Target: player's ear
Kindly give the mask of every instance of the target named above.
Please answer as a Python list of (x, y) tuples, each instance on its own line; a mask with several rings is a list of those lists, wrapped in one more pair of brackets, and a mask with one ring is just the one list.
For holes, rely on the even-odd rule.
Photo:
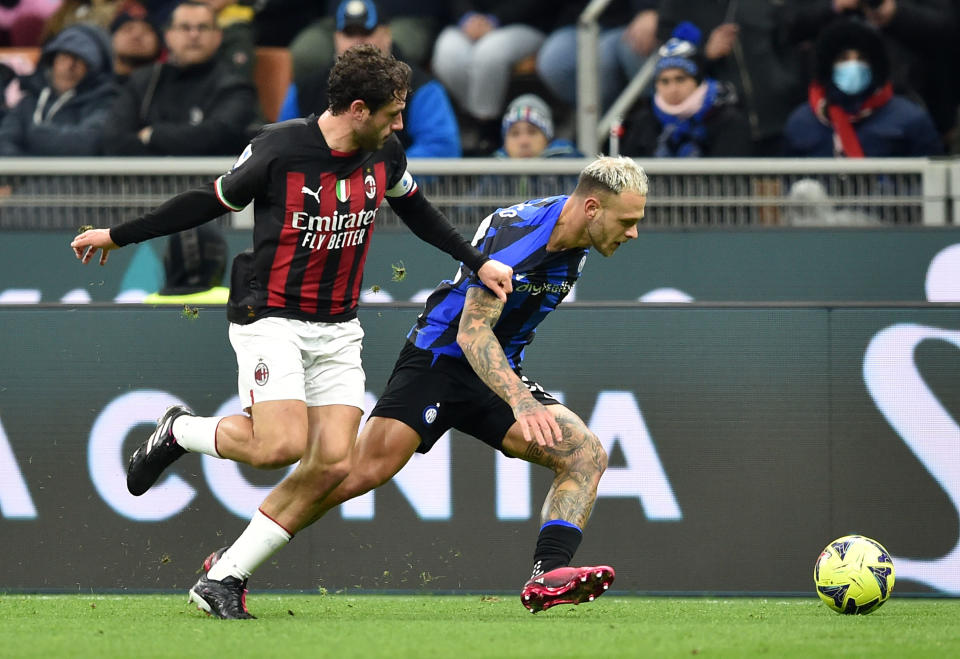
[(588, 196), (584, 201), (584, 211), (586, 216), (590, 219), (594, 218), (601, 207), (599, 199), (593, 196)]
[(355, 99), (351, 104), (349, 110), (353, 118), (359, 121), (366, 119), (366, 113), (370, 112), (366, 102), (360, 99)]

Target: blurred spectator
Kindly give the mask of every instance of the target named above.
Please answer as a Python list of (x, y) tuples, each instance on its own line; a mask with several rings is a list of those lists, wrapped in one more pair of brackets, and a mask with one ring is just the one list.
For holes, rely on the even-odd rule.
[(896, 93), (914, 97), (926, 105), (940, 132), (945, 133), (954, 125), (958, 87), (955, 70), (957, 55), (957, 9), (953, 0), (793, 0), (787, 25), (789, 40), (796, 44), (813, 43), (824, 28), (840, 16), (859, 17), (878, 31), (887, 48), (891, 65), (891, 79)]
[[(604, 108), (609, 107), (632, 77), (639, 71), (646, 59), (657, 46), (658, 0), (613, 0), (600, 17), (601, 30), (598, 41), (598, 61), (601, 101)], [(572, 107), (576, 105), (577, 39), (576, 19), (585, 7), (578, 3), (575, 7), (564, 6), (557, 22), (562, 26), (549, 34), (537, 55), (537, 72), (544, 84), (557, 99)]]
[(791, 114), (785, 128), (786, 154), (794, 156), (827, 157), (898, 157), (938, 155), (943, 151), (943, 145), (930, 116), (922, 106), (894, 93), (890, 77), (890, 63), (884, 44), (876, 30), (856, 19), (840, 18), (822, 32), (816, 46), (815, 80), (809, 85), (809, 99)]
[(624, 135), (620, 150), (624, 155), (666, 157), (747, 157), (753, 154), (748, 118), (736, 107), (737, 95), (731, 84), (704, 77), (702, 58), (698, 51), (702, 34), (693, 24), (685, 22), (678, 25), (671, 38), (660, 50), (655, 70), (655, 93), (652, 99), (644, 99), (624, 122)]
[(257, 98), (253, 85), (215, 57), (222, 39), (210, 5), (188, 0), (174, 10), (170, 25), (165, 33), (169, 61), (136, 70), (121, 90), (113, 109), (108, 132), (104, 141), (105, 152), (110, 155), (225, 155), (239, 153), (248, 141), (248, 133), (256, 118)]
[(223, 35), (218, 51), (218, 57), (238, 74), (252, 81), (255, 61), (254, 9), (253, 4), (254, 0), (241, 0), (237, 2), (230, 0), (206, 0), (215, 11), (217, 23)]
[(40, 37), (41, 43), (46, 43), (68, 26), (80, 23), (96, 25), (107, 31), (118, 10), (122, 0), (62, 0), (59, 6), (49, 17), (45, 23)]
[(155, 62), (160, 56), (162, 43), (160, 34), (156, 26), (149, 20), (146, 8), (134, 0), (128, 0), (120, 9), (110, 26), (113, 55), (113, 65), (116, 82), (123, 84), (134, 70)]
[(554, 127), (551, 110), (543, 99), (533, 94), (524, 94), (514, 99), (508, 107), (502, 119), (503, 146), (492, 155), (499, 158), (564, 157), (583, 157), (570, 141), (554, 138)]
[[(410, 158), (427, 157), (461, 157), (460, 135), (452, 105), (443, 86), (424, 72), (416, 64), (412, 64), (412, 90), (402, 114), (403, 128), (396, 133)], [(386, 54), (393, 51), (391, 26), (379, 22), (377, 7), (371, 0), (343, 0), (337, 12), (337, 29), (334, 35), (336, 55), (340, 56), (352, 46), (363, 43), (373, 44)], [(322, 112), (328, 108), (327, 85), (330, 70), (328, 66), (291, 84), (279, 116), (280, 121)]]
[(163, 259), (165, 282), (161, 290), (146, 297), (143, 302), (149, 304), (226, 304), (230, 290), (222, 285), (227, 259), (227, 243), (219, 226), (211, 222), (171, 235), (168, 239)]
[(544, 0), (475, 0), (455, 3), (457, 24), (444, 28), (437, 39), (433, 54), (432, 70), (471, 119), (479, 123), (482, 137), (494, 144), (499, 141), (501, 115), (504, 109), (513, 67), (522, 60), (535, 55), (545, 39), (545, 33), (554, 26), (555, 4)]
[[(503, 145), (491, 155), (497, 158), (507, 159), (583, 157), (568, 140), (554, 138), (554, 123), (550, 107), (542, 98), (533, 94), (523, 94), (512, 100), (502, 118)], [(560, 194), (576, 185), (578, 176), (533, 173), (510, 175), (509, 184), (505, 185), (504, 176), (480, 176), (470, 194), (475, 197), (489, 197), (509, 199), (511, 195), (518, 195), (528, 199), (548, 197)], [(460, 209), (465, 215), (476, 210), (465, 207)], [(527, 169), (536, 172), (536, 164)]]
[(829, 195), (823, 183), (815, 178), (802, 178), (797, 180), (790, 186), (787, 196), (787, 203), (784, 215), (784, 219), (788, 225), (809, 227), (820, 226), (878, 226), (880, 221), (863, 211), (853, 208), (839, 208)]
[(706, 35), (702, 52), (705, 62), (705, 75), (722, 82), (733, 82), (740, 104), (750, 123), (754, 154), (758, 156), (772, 156), (781, 154), (783, 125), (792, 108), (803, 99), (803, 84), (800, 78), (798, 65), (787, 41), (783, 26), (786, 3), (767, 0), (729, 0), (722, 2), (688, 2), (681, 0), (660, 0), (658, 34), (664, 42), (681, 21), (691, 21)]
[[(221, 41), (217, 51), (219, 56), (231, 69), (252, 81), (254, 64), (254, 43), (253, 26), (254, 8), (251, 4), (257, 0), (201, 0), (211, 7), (216, 16), (216, 21), (221, 33)], [(174, 11), (182, 0), (121, 0), (123, 4), (119, 8), (117, 13), (118, 17), (128, 12), (128, 7), (144, 7), (147, 15), (143, 17), (139, 8), (130, 11), (135, 17), (144, 20), (156, 29), (159, 25), (164, 28), (169, 26)]]
[(60, 5), (59, 0), (0, 0), (0, 47), (36, 47), (42, 44), (41, 37), (45, 23)]
[(67, 28), (45, 46), (36, 73), (20, 82), (27, 95), (0, 121), (0, 156), (76, 156), (95, 155), (99, 154), (103, 130), (116, 91), (112, 83), (111, 53), (107, 34), (95, 26), (75, 25)]
[[(377, 7), (377, 23), (390, 26), (397, 51), (403, 61), (424, 66), (428, 64), (438, 30), (449, 21), (448, 3), (444, 0), (381, 0)], [(332, 66), (335, 51), (333, 34), (346, 4), (336, 0), (327, 0), (323, 17), (302, 28), (307, 23), (300, 19), (298, 32), (289, 45), (293, 57), (295, 77), (302, 77), (318, 69)], [(271, 0), (267, 3), (280, 1), (290, 2), (296, 0)]]

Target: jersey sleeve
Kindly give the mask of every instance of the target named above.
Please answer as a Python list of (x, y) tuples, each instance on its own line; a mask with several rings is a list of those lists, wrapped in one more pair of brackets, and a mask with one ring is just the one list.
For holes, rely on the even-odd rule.
[(388, 199), (395, 199), (409, 197), (415, 194), (418, 189), (417, 183), (407, 168), (406, 155), (397, 137), (392, 135), (386, 146), (390, 149), (390, 155), (386, 160), (388, 170), (387, 187), (385, 195)]
[(267, 133), (261, 132), (244, 150), (230, 170), (216, 179), (214, 187), (218, 199), (223, 206), (234, 211), (240, 211), (250, 203), (261, 191), (265, 190), (269, 168), (274, 156)]
[[(523, 203), (511, 207), (499, 209), (486, 217), (480, 224), (473, 238), (472, 243), (484, 257), (497, 260), (513, 268), (516, 274), (522, 274), (542, 258), (546, 244), (549, 239), (552, 225), (546, 225), (536, 219), (537, 209)], [(482, 286), (475, 272), (470, 276), (468, 286)]]

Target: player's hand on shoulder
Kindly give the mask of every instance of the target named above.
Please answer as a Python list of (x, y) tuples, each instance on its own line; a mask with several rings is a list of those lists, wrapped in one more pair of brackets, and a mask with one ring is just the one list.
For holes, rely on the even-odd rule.
[(74, 250), (75, 256), (85, 264), (90, 262), (97, 250), (102, 250), (99, 261), (100, 265), (104, 265), (107, 261), (109, 251), (119, 247), (113, 242), (108, 229), (88, 229), (75, 237), (72, 241), (70, 246)]
[(513, 273), (513, 268), (499, 261), (491, 259), (484, 263), (480, 268), (477, 274), (481, 282), (502, 302), (506, 303), (506, 296), (513, 291), (512, 281)]
[(540, 403), (531, 396), (518, 403), (513, 409), (515, 417), (520, 425), (525, 441), (534, 442), (540, 446), (551, 448), (558, 444), (562, 441), (562, 432), (555, 418), (548, 408)]

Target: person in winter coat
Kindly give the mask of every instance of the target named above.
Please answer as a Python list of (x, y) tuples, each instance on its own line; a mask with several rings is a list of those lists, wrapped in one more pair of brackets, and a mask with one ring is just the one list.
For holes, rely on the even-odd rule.
[(702, 60), (698, 51), (701, 34), (697, 27), (689, 23), (681, 23), (661, 49), (655, 72), (655, 93), (652, 100), (644, 99), (625, 121), (621, 153), (634, 156), (675, 157), (746, 157), (753, 155), (750, 126), (747, 116), (736, 106), (737, 96), (732, 84), (704, 77)]
[(147, 156), (156, 155), (232, 155), (242, 151), (249, 140), (249, 132), (256, 119), (258, 104), (255, 89), (251, 82), (232, 70), (216, 56), (222, 37), (211, 6), (193, 0), (187, 0), (176, 7), (165, 35), (169, 60), (135, 70), (121, 90), (110, 116), (110, 130), (104, 140), (104, 151), (109, 155)]
[(858, 19), (843, 18), (826, 27), (816, 44), (815, 80), (809, 85), (809, 100), (795, 109), (788, 119), (785, 129), (785, 154), (789, 156), (830, 157), (917, 157), (937, 155), (943, 153), (943, 143), (926, 108), (902, 96), (894, 94), (890, 76), (890, 62), (882, 40), (876, 30)]
[[(453, 107), (444, 87), (415, 64), (408, 62), (412, 70), (411, 92), (402, 113), (403, 127), (395, 132), (405, 149), (408, 158), (454, 158), (462, 155), (459, 127)], [(336, 13), (336, 30), (334, 34), (335, 53), (338, 58), (354, 45), (368, 43), (376, 46), (385, 54), (392, 54), (398, 59), (403, 59), (393, 42), (390, 24), (383, 23), (377, 5), (370, 0), (342, 0)], [(332, 66), (319, 68), (295, 80), (289, 87), (277, 120), (282, 121), (325, 111), (329, 102), (327, 91), (329, 74)]]
[(754, 156), (774, 156), (782, 153), (782, 132), (784, 123), (792, 108), (803, 99), (804, 83), (799, 75), (798, 56), (787, 43), (782, 24), (789, 4), (783, 0), (717, 0), (694, 2), (687, 0), (660, 0), (658, 11), (658, 38), (665, 43), (680, 22), (689, 21), (698, 27), (704, 35), (702, 51), (705, 75), (720, 81), (733, 83), (742, 109), (750, 122)]
[(102, 29), (89, 25), (77, 24), (67, 28), (53, 38), (43, 50), (37, 71), (31, 76), (21, 81), (21, 88), (27, 93), (17, 105), (5, 115), (0, 123), (0, 156), (87, 156), (100, 154), (103, 132), (115, 94), (112, 78), (112, 69), (109, 37)]

